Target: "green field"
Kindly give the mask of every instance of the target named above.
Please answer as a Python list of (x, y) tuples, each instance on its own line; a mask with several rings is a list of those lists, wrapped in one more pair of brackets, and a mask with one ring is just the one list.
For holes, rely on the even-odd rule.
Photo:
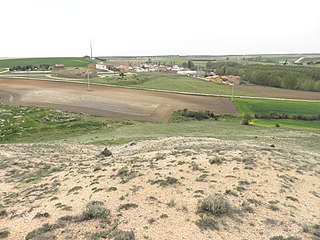
[[(256, 114), (267, 114), (271, 112), (282, 114), (287, 114), (293, 116), (302, 115), (306, 115), (310, 116), (315, 115), (320, 115), (320, 103), (306, 102), (279, 101), (269, 100), (243, 99), (235, 99), (234, 102), (237, 110), (240, 114), (249, 113), (253, 115)], [(288, 119), (254, 119), (251, 123), (255, 125), (267, 127), (275, 127), (276, 124), (280, 124), (281, 129), (282, 128), (311, 129), (312, 130), (320, 130), (320, 121), (308, 121)]]
[(41, 64), (50, 64), (48, 65), (53, 66), (56, 64), (64, 64), (65, 66), (74, 67), (79, 67), (86, 66), (91, 62), (88, 58), (82, 57), (81, 58), (77, 57), (61, 57), (59, 58), (26, 58), (6, 59), (0, 59), (0, 68), (8, 68), (20, 65), (21, 66), (32, 65), (37, 66)]
[(239, 99), (235, 99), (234, 102), (238, 112), (242, 113), (261, 114), (265, 114), (271, 112), (279, 113), (283, 113), (291, 115), (320, 115), (320, 103), (309, 102), (279, 101), (273, 100)]
[[(101, 78), (92, 78), (91, 83), (108, 84), (106, 85), (125, 86), (138, 88), (145, 89), (153, 89), (184, 92), (193, 93), (216, 94), (227, 95), (231, 95), (232, 87), (227, 85), (215, 84), (214, 83), (191, 77), (179, 75), (172, 73), (150, 72), (152, 73), (126, 73), (126, 75), (123, 79), (117, 74), (111, 75), (107, 75)], [(235, 87), (235, 95), (239, 95), (246, 96), (244, 95), (255, 96), (261, 96), (261, 95), (250, 92), (238, 90)], [(83, 79), (80, 81), (86, 82), (88, 79)]]

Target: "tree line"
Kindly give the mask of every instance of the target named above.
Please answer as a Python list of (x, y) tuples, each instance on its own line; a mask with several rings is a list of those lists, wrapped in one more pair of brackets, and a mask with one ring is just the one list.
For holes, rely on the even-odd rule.
[(246, 65), (241, 64), (234, 62), (220, 62), (216, 63), (212, 63), (212, 69), (215, 69), (215, 73), (219, 75), (236, 75), (241, 76), (243, 80), (259, 85), (282, 88), (310, 91), (315, 91), (320, 92), (320, 68), (301, 66), (293, 66), (271, 65), (254, 64)]
[(40, 64), (39, 68), (38, 66), (31, 65), (19, 66), (21, 65), (15, 66), (10, 68), (9, 71), (27, 71), (44, 70), (50, 70), (50, 66), (47, 64)]

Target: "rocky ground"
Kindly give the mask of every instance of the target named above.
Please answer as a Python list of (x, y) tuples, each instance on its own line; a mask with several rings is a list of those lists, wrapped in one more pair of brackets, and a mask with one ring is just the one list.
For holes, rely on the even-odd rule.
[(112, 155), (101, 146), (58, 144), (25, 144), (0, 145), (0, 238), (15, 239), (128, 239), (301, 239), (320, 239), (320, 152), (311, 152), (295, 146), (284, 149), (276, 145), (261, 143), (225, 141), (206, 138), (181, 138), (177, 137), (132, 143), (108, 148)]

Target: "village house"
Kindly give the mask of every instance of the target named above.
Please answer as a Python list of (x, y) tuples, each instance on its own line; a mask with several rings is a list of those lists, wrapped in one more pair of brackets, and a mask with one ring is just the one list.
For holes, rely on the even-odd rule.
[(95, 68), (100, 70), (104, 70), (108, 71), (109, 70), (106, 64), (105, 64), (99, 63), (101, 64), (97, 64), (96, 63)]
[(64, 64), (56, 64), (55, 63), (54, 68), (58, 69), (62, 69), (65, 68)]
[(181, 75), (194, 76), (194, 77), (198, 75), (197, 71), (184, 70), (182, 71), (177, 71), (177, 74)]

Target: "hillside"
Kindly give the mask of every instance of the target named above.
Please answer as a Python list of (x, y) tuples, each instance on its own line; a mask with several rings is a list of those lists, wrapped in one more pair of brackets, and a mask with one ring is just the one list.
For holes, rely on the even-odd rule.
[(297, 142), (288, 144), (280, 139), (229, 141), (207, 138), (193, 138), (171, 137), (151, 141), (131, 142), (130, 144), (110, 147), (111, 157), (106, 150), (102, 156), (103, 146), (68, 144), (22, 144), (0, 145), (0, 214), (0, 234), (8, 235), (7, 239), (50, 239), (225, 239), (285, 239), (290, 236), (294, 239), (319, 239), (320, 199), (320, 183), (319, 150), (307, 151)]

